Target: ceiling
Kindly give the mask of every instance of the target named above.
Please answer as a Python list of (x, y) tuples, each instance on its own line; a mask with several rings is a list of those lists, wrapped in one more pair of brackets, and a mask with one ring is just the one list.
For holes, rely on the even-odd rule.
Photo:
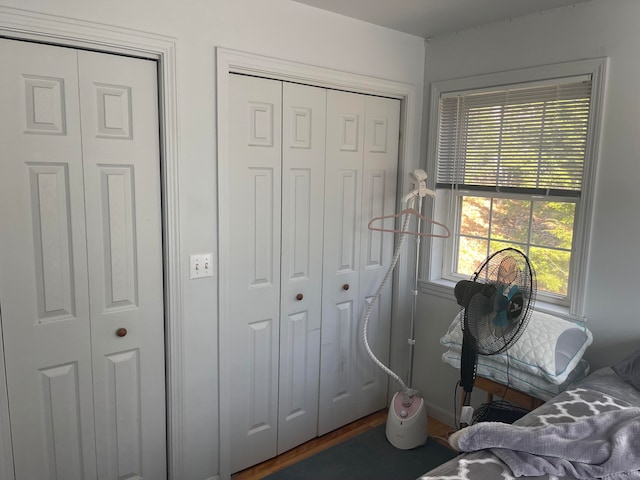
[(298, 2), (322, 9), (424, 38), (428, 38), (514, 17), (570, 5), (591, 0), (293, 0)]

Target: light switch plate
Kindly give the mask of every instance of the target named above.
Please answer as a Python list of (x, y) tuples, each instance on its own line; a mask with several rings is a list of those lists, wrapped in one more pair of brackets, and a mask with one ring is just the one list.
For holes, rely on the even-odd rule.
[(195, 279), (200, 278), (209, 277), (213, 276), (212, 265), (212, 253), (208, 253), (204, 254), (196, 254), (190, 255), (190, 279)]

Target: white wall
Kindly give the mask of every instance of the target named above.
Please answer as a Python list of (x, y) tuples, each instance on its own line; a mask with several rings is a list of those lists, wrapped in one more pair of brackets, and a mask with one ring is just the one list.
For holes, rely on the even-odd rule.
[[(415, 130), (420, 130), (424, 60), (424, 43), (422, 39), (350, 19), (286, 0), (113, 0), (106, 2), (79, 0), (0, 0), (0, 5), (174, 37), (177, 42), (178, 123), (179, 145), (180, 231), (183, 267), (185, 379), (185, 474), (183, 480), (204, 480), (219, 473), (218, 440), (217, 278), (188, 281), (188, 254), (217, 251), (215, 48), (220, 46), (283, 59), (412, 84), (417, 87), (417, 112)], [(412, 151), (420, 151), (417, 143)]]
[[(585, 311), (595, 341), (585, 354), (594, 369), (608, 365), (640, 346), (640, 307), (637, 303), (640, 271), (640, 256), (636, 250), (640, 236), (640, 121), (640, 30), (637, 23), (640, 18), (640, 3), (636, 0), (596, 0), (539, 14), (530, 15), (436, 38), (427, 45), (425, 75), (425, 101), (429, 99), (429, 82), (454, 78), (595, 57), (609, 57), (595, 196), (595, 203), (587, 284)], [(459, 308), (455, 302), (423, 293), (419, 299), (420, 323), (417, 330), (416, 387), (423, 390), (432, 407), (432, 412), (444, 418), (452, 414), (454, 386), (460, 373), (441, 362), (442, 349), (439, 339)], [(423, 153), (426, 146), (423, 135)], [(425, 104), (425, 116), (429, 107)]]

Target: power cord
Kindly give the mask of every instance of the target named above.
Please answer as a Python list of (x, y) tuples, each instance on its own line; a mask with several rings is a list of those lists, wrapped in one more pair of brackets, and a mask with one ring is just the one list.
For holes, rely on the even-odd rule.
[(461, 384), (459, 380), (454, 386), (453, 404), (454, 420), (454, 426), (459, 430), (460, 426), (458, 423), (457, 414), (458, 408), (457, 399), (457, 395), (458, 387), (462, 385)]
[[(515, 405), (504, 399), (511, 388), (510, 381), (510, 357), (507, 351), (506, 358), (506, 384), (500, 400), (497, 400), (482, 404), (475, 412), (470, 424), (486, 421), (497, 421), (505, 423), (512, 423), (523, 416), (528, 413), (527, 409)], [(462, 385), (460, 380), (454, 385), (453, 400), (454, 424), (457, 429), (463, 428), (458, 422), (458, 418), (457, 414), (458, 410), (458, 390)]]
[(506, 382), (505, 389), (501, 397), (504, 400), (510, 388), (510, 372), (509, 374), (510, 366), (510, 357), (508, 351), (508, 350), (505, 351), (506, 361)]

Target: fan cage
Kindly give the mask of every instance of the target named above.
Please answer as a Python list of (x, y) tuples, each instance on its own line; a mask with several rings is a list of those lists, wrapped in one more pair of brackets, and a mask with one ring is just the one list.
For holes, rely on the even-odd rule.
[(478, 285), (463, 314), (463, 330), (473, 342), (477, 353), (485, 355), (494, 355), (502, 353), (512, 346), (521, 336), (529, 321), (533, 308), (537, 287), (535, 271), (527, 256), (519, 250), (509, 247), (498, 251), (487, 257), (472, 276), (471, 281)]

